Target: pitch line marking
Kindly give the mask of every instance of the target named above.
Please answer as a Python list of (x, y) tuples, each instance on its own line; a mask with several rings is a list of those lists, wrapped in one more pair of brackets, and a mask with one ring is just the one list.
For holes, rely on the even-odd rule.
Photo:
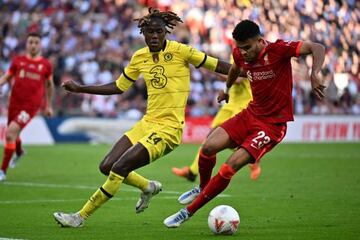
[[(87, 200), (85, 199), (40, 199), (38, 200), (8, 200), (0, 201), (0, 205), (3, 204), (25, 204), (48, 203), (67, 202), (75, 202), (80, 201), (84, 202)], [(138, 197), (120, 197), (116, 198), (112, 198), (111, 201), (134, 201), (138, 200)], [(165, 197), (161, 196), (157, 196), (156, 198), (165, 199), (174, 199), (174, 197), (169, 197), (171, 196)]]
[[(78, 189), (87, 189), (96, 190), (99, 186), (78, 185), (73, 185), (55, 184), (43, 183), (23, 182), (16, 182), (6, 181), (1, 184), (7, 185), (18, 186), (32, 187), (49, 188), (59, 188)], [(184, 192), (174, 191), (162, 191), (162, 193), (172, 195), (179, 195), (183, 193)], [(136, 189), (128, 189), (124, 188), (120, 190), (126, 192), (140, 192), (140, 190)], [(221, 194), (217, 197), (231, 197), (231, 195), (225, 194)]]
[[(11, 204), (30, 204), (45, 203), (49, 203), (68, 202), (79, 202), (77, 201), (85, 202), (86, 199), (40, 199), (38, 200), (10, 200), (0, 201), (0, 205)], [(121, 197), (117, 198), (112, 198), (111, 201), (134, 201), (138, 200), (138, 197)], [(176, 197), (166, 196), (158, 196), (155, 198), (160, 199), (173, 199)], [(217, 196), (220, 197), (229, 197), (227, 196)], [(1, 237), (0, 240), (2, 240)]]
[(4, 238), (0, 237), (0, 240), (24, 240), (26, 239), (22, 239), (8, 238)]

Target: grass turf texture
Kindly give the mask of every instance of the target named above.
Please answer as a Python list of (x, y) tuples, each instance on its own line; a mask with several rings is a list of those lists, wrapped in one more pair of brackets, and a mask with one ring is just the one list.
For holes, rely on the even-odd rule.
[[(281, 144), (262, 159), (262, 174), (257, 181), (250, 181), (249, 176), (249, 168), (244, 168), (234, 177), (229, 187), (223, 192), (223, 196), (213, 200), (187, 222), (177, 229), (167, 229), (161, 222), (168, 216), (183, 207), (177, 203), (177, 198), (180, 193), (191, 188), (193, 184), (173, 175), (170, 170), (172, 166), (182, 166), (190, 164), (197, 146), (191, 145), (182, 145), (169, 155), (142, 169), (138, 172), (151, 179), (157, 179), (163, 183), (163, 192), (155, 197), (146, 211), (140, 214), (135, 214), (135, 204), (139, 196), (137, 189), (122, 185), (120, 192), (100, 209), (79, 229), (62, 228), (53, 220), (52, 213), (56, 211), (73, 212), (78, 210), (88, 198), (106, 179), (98, 172), (98, 164), (109, 149), (108, 145), (94, 145), (77, 145), (31, 146), (25, 147), (28, 153), (15, 169), (9, 169), (7, 181), (0, 184), (0, 238), (35, 239), (159, 239), (261, 239), (359, 239), (360, 213), (360, 144)], [(239, 212), (241, 219), (239, 230), (234, 236), (214, 236), (207, 227), (207, 217), (210, 210), (220, 204), (232, 205)], [(218, 155), (217, 169), (231, 151), (226, 151)]]

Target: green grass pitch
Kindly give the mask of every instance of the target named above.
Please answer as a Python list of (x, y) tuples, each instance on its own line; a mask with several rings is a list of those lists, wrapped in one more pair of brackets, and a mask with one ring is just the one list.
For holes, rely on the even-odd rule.
[[(111, 147), (107, 145), (86, 145), (82, 144), (46, 146), (26, 146), (27, 154), (16, 169), (9, 169), (7, 181), (0, 184), (0, 239), (81, 239), (164, 239), (168, 240), (217, 239), (257, 239), (261, 240), (272, 239), (328, 239), (359, 239), (360, 229), (360, 144), (281, 144), (261, 160), (262, 174), (257, 181), (250, 181), (248, 168), (242, 169), (233, 179), (230, 185), (221, 196), (213, 200), (187, 222), (177, 229), (167, 229), (161, 222), (168, 216), (183, 207), (176, 202), (179, 194), (191, 188), (193, 184), (173, 175), (170, 170), (172, 166), (184, 166), (191, 162), (197, 146), (193, 145), (182, 145), (170, 154), (138, 172), (151, 179), (157, 179), (163, 183), (163, 192), (153, 198), (149, 208), (141, 214), (135, 214), (135, 204), (139, 195), (139, 190), (123, 185), (120, 192), (93, 215), (82, 228), (76, 229), (62, 228), (53, 220), (52, 213), (56, 211), (74, 212), (78, 210), (88, 198), (105, 180), (98, 170), (98, 164)], [(214, 236), (207, 227), (207, 215), (212, 208), (221, 204), (231, 205), (240, 213), (241, 221), (238, 232), (232, 236)], [(217, 168), (231, 152), (226, 151), (218, 155)]]

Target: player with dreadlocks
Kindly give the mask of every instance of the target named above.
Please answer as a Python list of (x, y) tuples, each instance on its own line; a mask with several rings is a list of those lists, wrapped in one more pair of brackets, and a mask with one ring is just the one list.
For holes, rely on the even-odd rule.
[(93, 86), (80, 85), (72, 81), (66, 82), (62, 85), (68, 92), (106, 95), (121, 94), (125, 91), (142, 75), (146, 84), (148, 97), (146, 115), (118, 140), (100, 164), (100, 171), (108, 177), (105, 183), (93, 194), (80, 211), (69, 214), (55, 212), (54, 216), (57, 222), (63, 226), (78, 227), (98, 208), (117, 193), (122, 183), (136, 187), (141, 190), (140, 198), (136, 204), (135, 210), (138, 214), (148, 207), (151, 198), (162, 190), (162, 184), (157, 181), (151, 181), (133, 171), (147, 165), (172, 151), (180, 144), (184, 125), (185, 108), (190, 90), (190, 72), (189, 63), (197, 68), (202, 67), (223, 74), (227, 74), (231, 66), (228, 62), (221, 61), (191, 47), (175, 41), (166, 40), (166, 36), (176, 24), (183, 21), (174, 13), (169, 11), (163, 12), (150, 7), (149, 14), (137, 20), (140, 33), (144, 34), (146, 46), (135, 52), (128, 65), (117, 80), (108, 84)]

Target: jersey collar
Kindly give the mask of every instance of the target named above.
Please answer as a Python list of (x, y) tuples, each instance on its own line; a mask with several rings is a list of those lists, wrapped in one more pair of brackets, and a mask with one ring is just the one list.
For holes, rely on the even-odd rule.
[(164, 45), (162, 49), (163, 52), (165, 52), (165, 50), (168, 45), (168, 41), (166, 38)]
[(39, 61), (43, 58), (41, 57), (43, 56), (39, 55), (34, 58), (33, 58), (28, 54), (25, 55), (25, 56), (28, 60), (35, 61)]
[(266, 49), (269, 43), (268, 41), (264, 40), (264, 48), (261, 50), (257, 59), (258, 60), (262, 58), (266, 51)]

